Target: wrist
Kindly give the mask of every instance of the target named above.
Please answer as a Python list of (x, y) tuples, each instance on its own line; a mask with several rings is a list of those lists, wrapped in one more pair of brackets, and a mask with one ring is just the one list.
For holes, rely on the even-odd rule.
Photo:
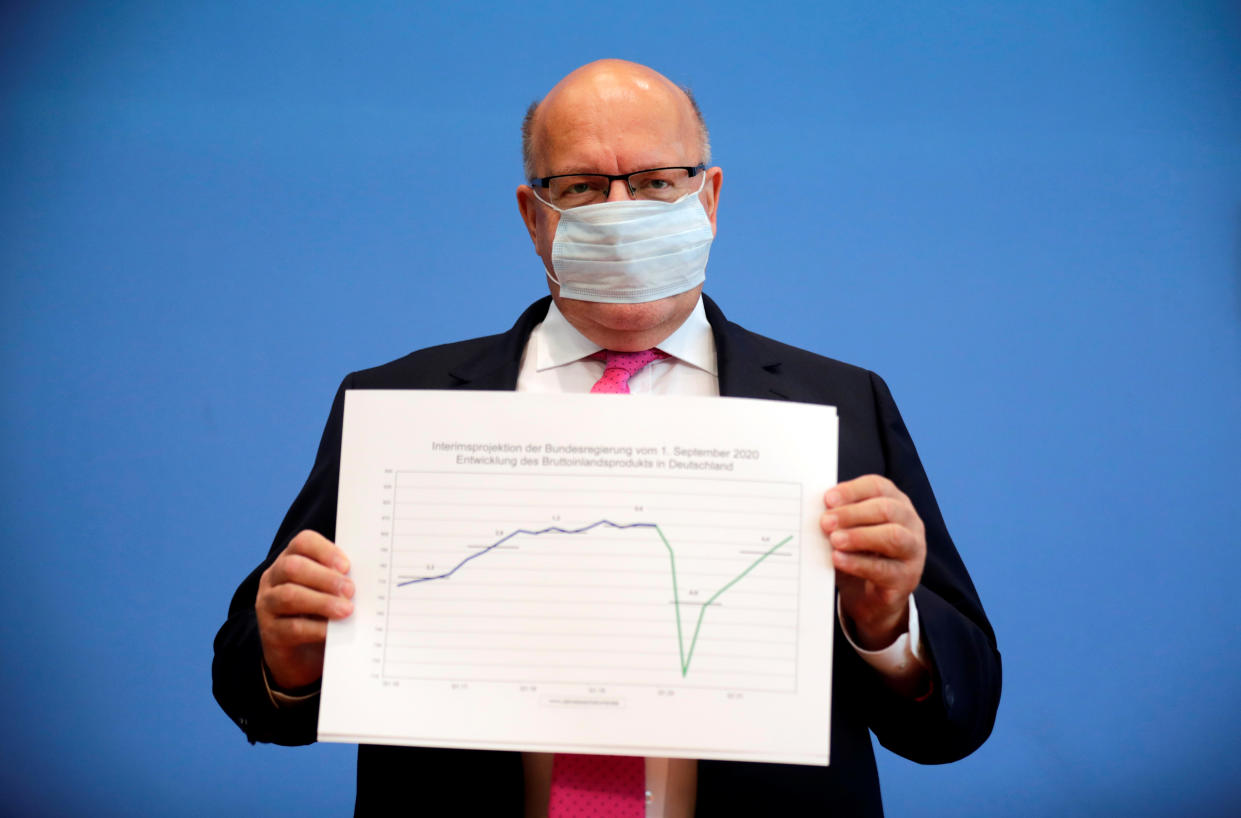
[(322, 675), (322, 664), (309, 665), (304, 662), (293, 661), (281, 651), (271, 655), (265, 650), (261, 657), (261, 662), (265, 681), (271, 689), (291, 695), (299, 696), (318, 690)]
[(921, 630), (915, 598), (911, 595), (908, 599), (907, 611), (902, 629), (892, 640), (869, 649), (855, 641), (853, 634), (854, 630), (844, 611), (841, 597), (837, 597), (837, 614), (845, 640), (850, 644), (860, 657), (878, 673), (888, 687), (904, 698), (919, 701), (929, 698), (933, 689), (933, 681), (930, 665), (921, 642)]
[(868, 651), (879, 651), (891, 646), (902, 635), (908, 631), (908, 602), (906, 602), (898, 612), (870, 620), (856, 619), (848, 615), (842, 616), (842, 625), (856, 646)]
[(308, 700), (318, 694), (320, 686), (320, 680), (316, 680), (308, 684), (294, 688), (288, 688), (281, 685), (277, 682), (270, 668), (265, 660), (261, 660), (261, 673), (268, 697), (274, 707), (279, 708), (292, 706)]

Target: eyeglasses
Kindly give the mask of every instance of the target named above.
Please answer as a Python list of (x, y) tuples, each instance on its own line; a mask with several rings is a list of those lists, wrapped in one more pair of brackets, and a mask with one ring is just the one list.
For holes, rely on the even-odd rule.
[(599, 174), (564, 174), (528, 179), (530, 186), (548, 189), (549, 203), (564, 209), (603, 202), (607, 200), (612, 183), (617, 180), (624, 181), (631, 197), (640, 200), (674, 201), (698, 188), (698, 183), (692, 180), (705, 169), (704, 163), (694, 166), (661, 167), (617, 175)]

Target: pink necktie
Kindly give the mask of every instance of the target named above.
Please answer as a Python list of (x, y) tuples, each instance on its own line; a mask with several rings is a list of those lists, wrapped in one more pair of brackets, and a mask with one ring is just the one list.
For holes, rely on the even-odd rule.
[[(554, 757), (548, 813), (549, 818), (642, 818), (645, 814), (645, 759), (641, 757), (561, 754)], [(605, 362), (605, 372), (591, 389), (592, 393), (629, 394), (629, 378), (654, 360), (670, 357), (667, 353), (654, 349), (635, 352), (600, 351), (589, 357)]]
[(640, 757), (567, 754), (556, 754), (554, 760), (548, 814), (549, 818), (642, 818), (645, 814), (645, 759)]
[(589, 357), (605, 361), (605, 370), (602, 376), (591, 389), (591, 393), (629, 394), (629, 381), (633, 374), (655, 360), (671, 357), (657, 348), (634, 352), (620, 352), (609, 350), (602, 350)]

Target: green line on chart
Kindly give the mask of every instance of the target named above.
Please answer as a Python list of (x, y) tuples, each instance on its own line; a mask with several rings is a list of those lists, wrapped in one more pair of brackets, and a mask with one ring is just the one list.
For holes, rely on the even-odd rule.
[(690, 643), (688, 653), (685, 649), (674, 550), (657, 523), (654, 528), (669, 553), (671, 571), (673, 586), (673, 596), (680, 653), (681, 674), (683, 678), (687, 675), (706, 610), (716, 599), (750, 572), (761, 562), (792, 539), (791, 535), (782, 540), (761, 555), (745, 569), (719, 589), (701, 605)]

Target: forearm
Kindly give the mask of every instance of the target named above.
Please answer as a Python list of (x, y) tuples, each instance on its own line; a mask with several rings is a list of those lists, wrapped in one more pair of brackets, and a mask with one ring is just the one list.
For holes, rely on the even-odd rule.
[(964, 615), (932, 590), (921, 586), (915, 593), (921, 622), (922, 638), (932, 677), (930, 695), (922, 700), (912, 700), (894, 693), (881, 685), (875, 685), (871, 701), (871, 727), (884, 747), (918, 763), (943, 763), (960, 759), (977, 749), (990, 735), (998, 707), (1002, 676), (1000, 656), (988, 630)]
[(213, 690), (216, 700), (233, 721), (241, 728), (251, 742), (261, 741), (287, 745), (309, 744), (316, 740), (318, 697), (294, 707), (279, 706), (270, 696), (263, 675), (262, 647), (253, 609), (233, 613), (219, 631), (215, 641), (215, 655), (212, 666)]

